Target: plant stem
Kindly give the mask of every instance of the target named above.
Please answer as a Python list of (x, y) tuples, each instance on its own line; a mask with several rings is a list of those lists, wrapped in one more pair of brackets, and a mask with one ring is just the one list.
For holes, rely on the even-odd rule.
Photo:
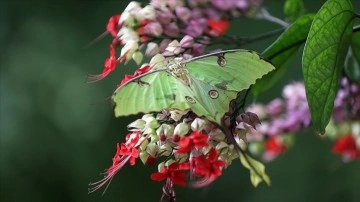
[(257, 16), (258, 19), (263, 19), (268, 21), (273, 22), (282, 26), (285, 28), (286, 28), (290, 25), (288, 23), (276, 17), (271, 15), (265, 8), (262, 8)]

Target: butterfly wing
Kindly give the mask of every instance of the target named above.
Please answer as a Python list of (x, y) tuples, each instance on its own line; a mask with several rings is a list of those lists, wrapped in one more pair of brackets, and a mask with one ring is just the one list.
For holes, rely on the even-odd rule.
[(163, 109), (172, 109), (185, 110), (190, 109), (199, 116), (203, 116), (212, 121), (219, 123), (224, 114), (229, 110), (229, 103), (236, 97), (237, 93), (232, 91), (226, 91), (210, 85), (200, 80), (194, 79), (191, 78), (191, 85), (188, 85), (181, 80), (176, 78), (166, 71), (159, 71), (157, 72), (136, 78), (117, 89), (113, 96), (113, 101), (115, 104), (115, 115), (116, 117), (142, 113), (146, 113), (160, 111)]
[(178, 90), (179, 81), (170, 74), (165, 71), (156, 71), (158, 72), (151, 73), (144, 76), (140, 76), (136, 78), (122, 86), (117, 89), (113, 95), (112, 99), (115, 104), (115, 117), (137, 114), (141, 112), (146, 113), (160, 111), (163, 109), (175, 108), (180, 110), (184, 110), (190, 108), (189, 104), (184, 100), (180, 98), (185, 96), (178, 96), (186, 92)]
[(191, 59), (186, 64), (187, 69), (190, 76), (209, 84), (209, 85), (217, 87), (224, 90), (236, 91), (238, 92), (242, 90), (247, 89), (258, 79), (269, 72), (275, 69), (273, 65), (261, 58), (257, 53), (246, 50), (230, 50), (206, 55)]

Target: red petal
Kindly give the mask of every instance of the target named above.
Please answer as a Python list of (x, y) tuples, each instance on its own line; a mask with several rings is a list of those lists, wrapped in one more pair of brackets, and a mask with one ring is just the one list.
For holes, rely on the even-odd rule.
[(115, 15), (111, 17), (110, 17), (109, 21), (106, 27), (106, 30), (114, 37), (116, 37), (119, 30), (119, 28), (118, 23), (121, 16), (122, 15)]
[(151, 174), (150, 178), (155, 181), (161, 181), (167, 178), (167, 175), (162, 173), (158, 173), (160, 172)]

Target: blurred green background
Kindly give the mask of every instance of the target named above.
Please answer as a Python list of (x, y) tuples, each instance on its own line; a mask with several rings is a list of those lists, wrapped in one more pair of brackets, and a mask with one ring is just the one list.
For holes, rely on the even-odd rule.
[[(101, 73), (104, 59), (108, 56), (108, 46), (112, 38), (108, 37), (89, 47), (85, 45), (103, 32), (109, 17), (122, 11), (128, 2), (123, 0), (109, 1), (12, 1), (6, 0), (0, 2), (0, 65), (1, 69), (0, 78), (1, 95), (0, 108), (0, 132), (1, 178), (0, 201), (158, 201), (161, 195), (162, 183), (151, 181), (149, 177), (156, 167), (144, 167), (139, 161), (135, 167), (125, 166), (112, 182), (106, 193), (102, 196), (102, 189), (92, 194), (87, 193), (87, 184), (102, 179), (100, 173), (112, 163), (111, 159), (115, 151), (116, 143), (124, 140), (126, 125), (136, 117), (115, 119), (109, 98), (125, 72), (132, 72), (131, 65), (119, 67), (117, 71), (104, 80), (94, 84), (85, 83), (86, 75)], [(202, 189), (176, 188), (178, 201), (348, 201), (360, 201), (360, 162), (343, 164), (338, 156), (332, 155), (330, 151), (331, 143), (325, 139), (315, 136), (310, 130), (296, 136), (296, 144), (290, 151), (267, 165), (268, 172), (272, 178), (273, 185), (269, 187), (262, 185), (258, 188), (253, 188), (250, 183), (248, 172), (237, 161), (223, 172), (223, 176), (207, 188)], [(263, 21), (246, 20), (238, 22), (231, 32), (243, 36), (256, 34), (279, 27)], [(300, 59), (296, 60), (287, 74), (272, 91), (265, 93), (260, 100), (265, 102), (281, 94), (281, 88), (285, 83), (301, 79)], [(266, 5), (275, 16), (283, 17), (282, 8), (283, 1), (267, 0)], [(275, 39), (271, 38), (245, 47), (260, 52)], [(309, 11), (315, 12), (324, 1), (309, 1), (305, 2)]]

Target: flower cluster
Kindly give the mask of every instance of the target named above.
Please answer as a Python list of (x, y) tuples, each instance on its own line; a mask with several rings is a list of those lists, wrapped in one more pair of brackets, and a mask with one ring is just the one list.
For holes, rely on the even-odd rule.
[[(264, 161), (271, 161), (280, 154), (285, 152), (293, 144), (293, 134), (307, 128), (311, 122), (310, 112), (307, 103), (304, 85), (302, 82), (295, 82), (283, 88), (283, 99), (277, 98), (271, 101), (265, 106), (261, 104), (256, 104), (251, 106), (246, 110), (258, 114), (262, 124), (257, 125), (257, 131), (253, 135), (249, 137), (249, 151), (255, 155), (261, 155)], [(343, 78), (334, 105), (334, 109), (332, 119), (326, 130), (326, 136), (335, 142), (332, 151), (336, 154), (341, 154), (346, 162), (360, 158), (360, 86), (354, 84), (350, 84), (348, 80)]]
[[(218, 178), (222, 174), (222, 170), (230, 165), (233, 160), (239, 158), (239, 154), (233, 144), (229, 143), (223, 131), (213, 124), (205, 119), (198, 117), (190, 111), (185, 112), (176, 110), (164, 111), (156, 115), (148, 114), (128, 125), (128, 129), (130, 133), (126, 136), (126, 142), (117, 145), (117, 150), (113, 159), (113, 163), (111, 167), (107, 169), (104, 179), (91, 185), (90, 191), (94, 191), (111, 181), (112, 177), (128, 162), (132, 165), (135, 165), (136, 160), (140, 159), (144, 165), (150, 166), (157, 162), (159, 171), (154, 173), (150, 176), (153, 181), (166, 181), (163, 191), (165, 196), (171, 196), (174, 191), (173, 185), (186, 186), (187, 173), (190, 173), (191, 183), (191, 187), (202, 187), (208, 185)], [(238, 126), (237, 133), (234, 137), (237, 142), (244, 147), (246, 146), (244, 142), (239, 135), (248, 133), (252, 131), (254, 123), (258, 123), (258, 119), (256, 115), (252, 113), (240, 114), (238, 118), (244, 120), (236, 122)]]
[[(119, 63), (126, 63), (133, 59), (138, 66), (143, 61), (144, 55), (151, 58), (161, 53), (165, 57), (182, 55), (189, 57), (198, 56), (203, 54), (207, 45), (211, 44), (212, 40), (225, 34), (229, 27), (229, 22), (230, 18), (245, 16), (254, 13), (253, 9), (259, 7), (261, 0), (187, 0), (151, 0), (149, 4), (143, 7), (139, 2), (130, 2), (121, 15), (115, 15), (110, 18), (106, 27), (107, 33), (111, 34), (113, 40), (110, 46), (110, 57), (106, 59), (102, 73), (98, 75), (94, 75), (89, 77), (90, 82), (101, 80), (115, 70)], [(121, 46), (120, 57), (116, 57), (115, 48)]]

